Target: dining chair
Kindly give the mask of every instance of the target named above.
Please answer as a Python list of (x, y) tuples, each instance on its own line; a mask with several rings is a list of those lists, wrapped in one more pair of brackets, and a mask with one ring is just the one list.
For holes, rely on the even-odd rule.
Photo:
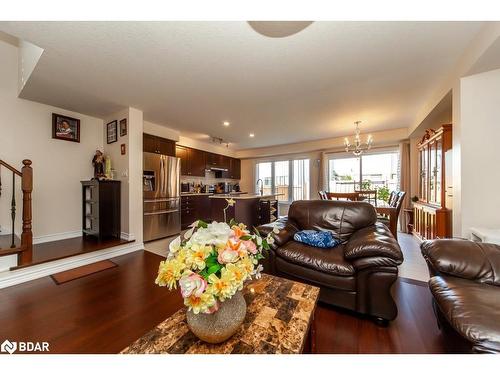
[(391, 194), (388, 207), (375, 207), (378, 215), (378, 221), (385, 224), (389, 228), (396, 239), (397, 239), (397, 225), (398, 219), (404, 199), (406, 192), (400, 191), (392, 191)]
[(328, 198), (325, 191), (320, 191), (318, 192), (320, 199), (321, 200), (328, 200)]

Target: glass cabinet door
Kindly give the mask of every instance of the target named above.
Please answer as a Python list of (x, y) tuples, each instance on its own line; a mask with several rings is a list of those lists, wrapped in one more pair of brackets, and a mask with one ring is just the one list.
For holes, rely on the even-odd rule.
[(436, 202), (436, 151), (437, 147), (436, 146), (436, 142), (432, 142), (429, 146), (429, 160), (430, 158), (429, 165), (429, 202), (434, 203)]
[(422, 195), (422, 200), (425, 202), (429, 201), (428, 200), (428, 145), (427, 145), (422, 149), (421, 153), (422, 157), (421, 158), (422, 163), (421, 166), (421, 179), (422, 187), (421, 191)]
[(435, 171), (436, 171), (435, 175), (436, 197), (435, 201), (437, 205), (441, 205), (442, 201), (442, 138), (440, 138), (436, 140), (436, 164)]

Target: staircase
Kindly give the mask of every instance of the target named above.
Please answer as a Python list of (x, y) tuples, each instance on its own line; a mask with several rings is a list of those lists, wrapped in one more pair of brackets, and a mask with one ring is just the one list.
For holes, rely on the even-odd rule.
[[(17, 255), (17, 265), (19, 266), (31, 263), (32, 259), (33, 242), (32, 227), (32, 202), (33, 174), (31, 166), (32, 162), (26, 159), (22, 161), (23, 166), (20, 171), (0, 159), (0, 199), (4, 199), (5, 195), (2, 191), (1, 170), (3, 166), (12, 173), (12, 192), (9, 193), (11, 205), (11, 233), (7, 235), (0, 235), (0, 256)], [(20, 178), (22, 193), (22, 228), (21, 239), (15, 235), (15, 225), (17, 204), (16, 199), (16, 178)]]

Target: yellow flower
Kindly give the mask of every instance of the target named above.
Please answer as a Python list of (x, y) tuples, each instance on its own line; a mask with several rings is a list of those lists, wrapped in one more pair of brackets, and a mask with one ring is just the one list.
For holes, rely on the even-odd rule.
[(191, 310), (196, 314), (200, 313), (200, 312), (204, 313), (209, 312), (211, 307), (215, 305), (216, 301), (215, 297), (209, 292), (205, 292), (198, 297), (194, 294), (184, 299), (184, 304)]
[(226, 269), (222, 269), (221, 274), (221, 278), (217, 277), (215, 274), (211, 274), (208, 278), (208, 282), (210, 283), (208, 287), (209, 292), (213, 293), (217, 297), (219, 298), (221, 302), (233, 296), (235, 292), (235, 288), (231, 279), (232, 274), (228, 273)]
[(241, 258), (241, 259), (237, 264), (238, 267), (242, 268), (245, 272), (246, 274), (250, 274), (253, 272), (254, 268), (254, 262), (249, 256)]
[(167, 286), (169, 289), (176, 288), (176, 283), (180, 278), (182, 273), (186, 266), (183, 262), (180, 262), (176, 259), (169, 260), (160, 262), (158, 273), (155, 283), (160, 286)]
[(241, 290), (243, 286), (243, 283), (246, 279), (248, 275), (244, 268), (239, 267), (235, 264), (227, 264), (226, 266), (226, 270), (230, 279), (233, 280), (234, 284), (237, 288), (239, 290)]
[(187, 253), (186, 259), (186, 263), (191, 266), (193, 270), (203, 270), (205, 267), (205, 259), (209, 256), (212, 251), (212, 247), (207, 245), (208, 246), (193, 244), (191, 248)]

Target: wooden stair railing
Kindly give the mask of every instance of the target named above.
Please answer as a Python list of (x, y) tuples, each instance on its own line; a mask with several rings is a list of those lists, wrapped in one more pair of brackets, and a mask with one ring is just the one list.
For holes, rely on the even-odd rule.
[(21, 243), (18, 255), (18, 265), (23, 265), (31, 263), (32, 259), (33, 236), (32, 231), (32, 201), (33, 179), (33, 173), (31, 165), (32, 164), (31, 160), (26, 159), (22, 161), (23, 165), (20, 171), (0, 159), (0, 197), (2, 193), (1, 172), (1, 166), (6, 168), (12, 172), (12, 186), (11, 209), (11, 226), (12, 224), (11, 243), (10, 248), (15, 250), (15, 234), (16, 202), (15, 196), (16, 190), (16, 175), (21, 178), (21, 187), (23, 196), (22, 225)]

